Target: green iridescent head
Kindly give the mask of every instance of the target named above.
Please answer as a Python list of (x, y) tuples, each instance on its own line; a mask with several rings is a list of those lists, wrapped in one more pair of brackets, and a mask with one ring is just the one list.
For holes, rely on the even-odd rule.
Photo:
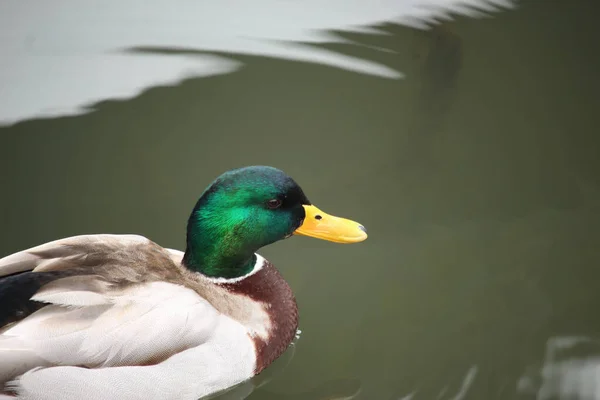
[(319, 210), (311, 204), (297, 183), (290, 177), (276, 168), (264, 166), (253, 166), (228, 171), (217, 178), (204, 192), (198, 201), (188, 221), (187, 232), (187, 246), (184, 258), (184, 266), (212, 277), (233, 278), (245, 275), (251, 271), (255, 262), (255, 252), (260, 248), (288, 237), (295, 233), (337, 242), (348, 243), (360, 241), (366, 239), (365, 228), (355, 222), (327, 215)]

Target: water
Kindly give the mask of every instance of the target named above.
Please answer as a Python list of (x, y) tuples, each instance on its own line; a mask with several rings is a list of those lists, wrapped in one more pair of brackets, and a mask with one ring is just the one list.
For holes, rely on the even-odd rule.
[[(268, 164), (282, 168), (299, 182), (311, 200), (324, 211), (354, 219), (368, 226), (370, 238), (360, 245), (342, 246), (306, 238), (291, 238), (261, 251), (280, 269), (296, 293), (300, 309), (302, 335), (291, 352), (260, 378), (224, 396), (253, 400), (290, 399), (326, 400), (346, 398), (376, 400), (419, 399), (591, 399), (598, 389), (599, 304), (600, 181), (596, 116), (600, 87), (594, 16), (599, 6), (584, 2), (530, 0), (487, 18), (458, 17), (428, 32), (384, 21), (382, 14), (362, 12), (355, 21), (324, 20), (313, 29), (338, 29), (363, 23), (362, 32), (338, 32), (335, 44), (323, 33), (299, 51), (288, 43), (253, 50), (193, 42), (194, 35), (159, 35), (152, 31), (124, 30), (124, 47), (92, 26), (86, 32), (91, 41), (78, 42), (65, 27), (51, 36), (49, 26), (28, 22), (39, 31), (36, 64), (19, 53), (19, 41), (1, 41), (12, 76), (1, 70), (0, 180), (0, 255), (61, 237), (86, 233), (140, 233), (167, 247), (183, 248), (185, 220), (204, 186), (224, 170), (248, 164)], [(135, 12), (107, 7), (99, 17), (127, 21)], [(218, 31), (251, 32), (241, 15)], [(301, 41), (299, 30), (281, 28), (268, 37)], [(93, 20), (81, 7), (80, 18), (88, 28)], [(329, 9), (314, 7), (312, 15), (327, 15)], [(109, 53), (112, 47), (130, 51)], [(372, 35), (373, 28), (387, 35)]]

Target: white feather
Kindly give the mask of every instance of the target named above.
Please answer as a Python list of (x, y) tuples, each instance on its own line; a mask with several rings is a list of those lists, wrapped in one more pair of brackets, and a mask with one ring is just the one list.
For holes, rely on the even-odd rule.
[(70, 298), (68, 292), (55, 294), (61, 305), (52, 305), (38, 311), (4, 332), (3, 337), (16, 337), (39, 356), (54, 364), (81, 365), (91, 367), (125, 365), (133, 365), (171, 354), (174, 349), (184, 349), (204, 343), (215, 329), (219, 313), (212, 306), (193, 291), (184, 287), (164, 282), (154, 282), (127, 289), (123, 293), (105, 296), (104, 301), (94, 305), (67, 309), (63, 305), (79, 306), (90, 293), (80, 296), (72, 295), (75, 300), (71, 305), (65, 301)]
[(12, 383), (11, 387), (16, 388), (19, 394), (17, 398), (21, 400), (43, 400), (47, 399), (76, 400), (84, 399), (89, 400), (119, 399), (136, 400), (193, 400), (228, 388), (252, 377), (255, 364), (255, 352), (252, 341), (245, 333), (245, 328), (237, 322), (223, 315), (218, 315), (215, 328), (204, 344), (179, 353), (156, 365), (139, 367), (135, 366), (89, 369), (63, 366), (31, 370)]
[[(10, 340), (12, 341), (3, 340), (0, 336), (0, 353), (2, 357), (0, 365), (0, 382), (4, 382), (30, 369), (41, 366), (50, 366), (50, 363), (36, 355), (33, 351), (27, 349), (19, 348), (19, 344), (18, 340)], [(2, 390), (1, 383), (0, 385), (0, 393)]]
[(81, 306), (87, 306), (105, 304), (107, 303), (107, 298), (99, 294), (87, 291), (73, 291), (64, 293), (60, 292), (45, 292), (34, 295), (31, 299), (38, 302), (51, 303), (60, 305)]
[(0, 259), (0, 276), (4, 276), (16, 273), (33, 269), (39, 260), (39, 257), (36, 256), (25, 251), (20, 251), (22, 252), (15, 253)]

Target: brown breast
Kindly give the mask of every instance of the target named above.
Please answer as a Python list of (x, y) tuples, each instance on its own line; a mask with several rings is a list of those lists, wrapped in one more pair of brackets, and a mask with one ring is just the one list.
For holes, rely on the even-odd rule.
[(255, 373), (259, 373), (281, 355), (287, 348), (294, 338), (298, 328), (298, 311), (296, 301), (291, 289), (279, 272), (272, 264), (265, 260), (265, 265), (260, 271), (239, 282), (220, 284), (223, 288), (227, 289), (230, 293), (246, 297), (253, 301), (262, 303), (266, 312), (269, 316), (271, 325), (266, 338), (262, 338), (258, 336), (253, 336), (257, 354), (257, 363)]

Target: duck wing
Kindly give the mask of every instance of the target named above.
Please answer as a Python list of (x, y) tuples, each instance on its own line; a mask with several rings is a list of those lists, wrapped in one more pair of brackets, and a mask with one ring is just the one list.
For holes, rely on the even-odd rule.
[(84, 235), (59, 240), (16, 253), (0, 259), (0, 382), (5, 382), (35, 367), (70, 366), (97, 368), (120, 366), (154, 365), (177, 353), (210, 341), (212, 336), (222, 322), (223, 316), (195, 291), (185, 286), (184, 274), (175, 261), (182, 254), (163, 248), (145, 237), (132, 235)]

